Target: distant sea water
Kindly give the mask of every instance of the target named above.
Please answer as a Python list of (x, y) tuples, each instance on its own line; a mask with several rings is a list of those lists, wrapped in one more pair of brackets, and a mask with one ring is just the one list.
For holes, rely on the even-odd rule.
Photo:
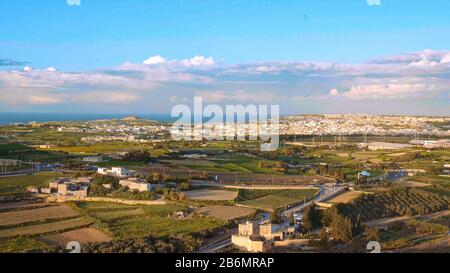
[(103, 119), (121, 119), (127, 117), (133, 116), (138, 117), (144, 119), (152, 120), (162, 122), (171, 122), (177, 119), (171, 118), (170, 114), (69, 114), (47, 113), (0, 113), (0, 125), (12, 124), (17, 123), (41, 122), (76, 121), (87, 121)]

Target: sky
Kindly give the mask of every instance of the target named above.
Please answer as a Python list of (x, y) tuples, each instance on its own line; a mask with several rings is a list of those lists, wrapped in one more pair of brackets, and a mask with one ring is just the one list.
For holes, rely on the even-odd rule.
[(270, 0), (130, 0), (126, 1), (88, 0), (17, 0), (0, 2), (0, 112), (111, 113), (169, 113), (173, 106), (179, 104), (191, 104), (195, 96), (201, 96), (206, 103), (223, 105), (230, 104), (278, 104), (282, 114), (313, 113), (415, 114), (426, 115), (450, 115), (450, 2), (446, 0)]

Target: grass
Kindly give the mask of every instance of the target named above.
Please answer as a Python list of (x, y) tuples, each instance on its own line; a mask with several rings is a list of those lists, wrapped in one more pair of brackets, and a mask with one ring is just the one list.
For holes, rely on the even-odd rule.
[(0, 158), (4, 158), (20, 160), (27, 161), (39, 161), (58, 160), (66, 158), (67, 154), (59, 152), (55, 152), (39, 150), (34, 149), (21, 144), (15, 143), (8, 144), (0, 144)]
[(110, 229), (114, 234), (116, 238), (128, 238), (132, 237), (137, 238), (149, 235), (159, 238), (168, 236), (174, 234), (188, 234), (204, 230), (210, 228), (214, 228), (223, 224), (224, 222), (207, 218), (196, 219), (192, 220), (178, 220), (154, 216), (149, 217), (141, 217), (122, 220), (111, 223)]
[(150, 235), (157, 237), (165, 237), (174, 234), (184, 233), (187, 234), (223, 225), (226, 222), (208, 218), (204, 218), (184, 220), (179, 220), (168, 217), (178, 211), (184, 210), (188, 207), (182, 204), (169, 203), (165, 205), (143, 206), (131, 206), (119, 204), (113, 204), (101, 202), (95, 203), (78, 202), (75, 205), (88, 216), (95, 219), (101, 223), (101, 226), (107, 229), (107, 233), (111, 235), (116, 239), (133, 238), (138, 238)]
[(33, 238), (23, 237), (18, 237), (20, 238), (6, 239), (0, 240), (0, 253), (22, 253), (37, 252), (50, 251), (53, 249), (42, 242), (38, 240)]
[(84, 218), (77, 218), (73, 219), (56, 222), (47, 223), (28, 226), (24, 226), (8, 229), (0, 230), (0, 238), (4, 238), (24, 236), (31, 235), (46, 234), (50, 233), (61, 232), (75, 229), (81, 227), (89, 226), (92, 222), (91, 220)]
[(83, 144), (64, 147), (59, 147), (50, 149), (50, 150), (69, 153), (70, 154), (94, 154), (116, 152), (123, 152), (141, 150), (147, 150), (154, 156), (159, 156), (164, 154), (168, 151), (165, 149), (154, 149), (152, 144), (148, 144), (121, 142), (106, 142), (102, 143), (97, 143), (89, 145)]
[(43, 172), (30, 175), (26, 176), (22, 176), (8, 177), (0, 178), (0, 196), (22, 195), (26, 195), (26, 188), (29, 186), (44, 186), (46, 181), (52, 178), (56, 178), (61, 176), (61, 173), (51, 172)]
[(318, 193), (318, 190), (312, 189), (306, 189), (304, 190), (283, 190), (279, 191), (263, 190), (252, 190), (246, 192), (251, 192), (251, 195), (246, 194), (246, 197), (251, 197), (245, 201), (246, 198), (242, 195), (244, 195), (240, 189), (240, 195), (238, 198), (240, 204), (255, 208), (272, 211), (301, 202), (306, 198), (306, 199), (310, 198)]

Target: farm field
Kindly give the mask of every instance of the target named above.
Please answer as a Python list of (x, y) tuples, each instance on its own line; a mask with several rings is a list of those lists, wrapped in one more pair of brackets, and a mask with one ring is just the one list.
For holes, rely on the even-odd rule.
[(168, 236), (172, 234), (187, 234), (221, 226), (225, 223), (220, 220), (209, 218), (179, 220), (171, 217), (176, 212), (186, 210), (187, 206), (179, 204), (173, 204), (146, 206), (134, 206), (105, 203), (104, 202), (96, 203), (78, 202), (74, 204), (82, 214), (97, 219), (103, 228), (108, 230), (114, 239), (139, 238), (151, 235), (158, 238)]
[(60, 245), (64, 246), (68, 243), (72, 241), (76, 241), (83, 245), (89, 243), (99, 243), (108, 242), (112, 240), (112, 238), (101, 231), (93, 228), (83, 228), (58, 234), (54, 235), (46, 236), (40, 238), (40, 240), (50, 245)]
[(184, 192), (187, 199), (195, 200), (210, 201), (231, 201), (235, 199), (238, 195), (237, 191), (215, 190), (208, 189), (205, 189), (201, 190), (196, 190)]
[(449, 202), (448, 199), (437, 194), (425, 191), (426, 190), (411, 188), (395, 188), (382, 193), (371, 195), (364, 195), (357, 199), (353, 202), (345, 205), (344, 209), (347, 215), (353, 219), (356, 219), (359, 215), (363, 221), (370, 221), (385, 218), (400, 216), (406, 216), (425, 215), (440, 211), (447, 210), (449, 206)]
[(43, 222), (54, 219), (60, 219), (74, 217), (80, 215), (70, 207), (66, 205), (57, 205), (48, 207), (31, 209), (27, 210), (12, 211), (8, 212), (0, 213), (0, 227), (7, 226), (17, 225), (34, 222)]
[(0, 253), (22, 253), (37, 252), (41, 252), (46, 251), (51, 252), (52, 248), (38, 239), (26, 237), (17, 237), (19, 238), (5, 239), (0, 239)]
[(55, 178), (61, 176), (61, 173), (51, 172), (43, 172), (30, 175), (26, 176), (4, 177), (0, 177), (0, 197), (9, 197), (26, 195), (26, 188), (29, 186), (43, 186), (48, 179)]
[(81, 227), (85, 227), (91, 225), (93, 221), (83, 218), (76, 218), (73, 219), (56, 222), (47, 223), (28, 226), (24, 226), (13, 228), (0, 230), (0, 238), (7, 238), (20, 236), (33, 235), (62, 232), (64, 231), (76, 229)]
[(205, 206), (207, 207), (202, 207), (197, 209), (196, 212), (202, 214), (206, 216), (215, 218), (223, 220), (230, 220), (237, 219), (248, 216), (254, 213), (256, 211), (253, 209), (244, 207), (234, 206)]
[(342, 203), (344, 204), (349, 203), (364, 194), (364, 193), (361, 192), (349, 191), (332, 198), (326, 203), (337, 204)]
[(314, 196), (319, 192), (315, 189), (305, 189), (303, 190), (239, 190), (238, 203), (245, 206), (266, 210), (273, 211), (296, 204), (310, 198)]
[(399, 187), (414, 188), (421, 188), (433, 186), (430, 184), (420, 182), (412, 181), (408, 181), (402, 180), (404, 181), (399, 181), (395, 183), (395, 186)]
[(6, 203), (0, 204), (0, 212), (11, 211), (23, 210), (37, 208), (47, 207), (54, 206), (54, 204), (44, 203), (38, 203), (22, 202), (18, 202), (16, 203)]

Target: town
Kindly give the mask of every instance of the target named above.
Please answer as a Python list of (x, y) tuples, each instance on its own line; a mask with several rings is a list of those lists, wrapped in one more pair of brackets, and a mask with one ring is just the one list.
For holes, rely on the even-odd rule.
[(56, 122), (1, 125), (0, 168), (0, 251), (60, 252), (69, 241), (79, 240), (85, 252), (198, 252), (202, 253), (257, 252), (366, 252), (366, 243), (379, 240), (383, 249), (390, 252), (423, 251), (448, 248), (450, 159), (449, 147), (450, 117), (403, 117), (340, 115), (313, 116), (282, 117), (280, 146), (275, 152), (261, 152), (256, 141), (177, 141), (170, 138), (170, 124), (131, 117), (120, 120), (106, 120), (83, 122)]

